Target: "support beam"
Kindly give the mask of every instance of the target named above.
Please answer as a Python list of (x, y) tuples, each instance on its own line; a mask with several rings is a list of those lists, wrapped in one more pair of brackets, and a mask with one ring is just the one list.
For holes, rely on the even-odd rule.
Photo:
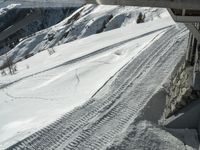
[(197, 40), (198, 41), (200, 41), (200, 33), (197, 28), (196, 28), (194, 24), (190, 23), (185, 23), (185, 25), (190, 31)]
[(195, 61), (195, 63), (193, 75), (193, 86), (194, 90), (200, 91), (200, 45), (199, 42), (196, 48)]
[[(174, 21), (179, 22), (186, 23), (190, 23), (199, 22), (200, 20), (200, 16), (189, 16), (181, 15), (183, 16), (177, 15), (176, 16), (171, 8), (169, 8), (167, 9), (171, 16), (174, 20)], [(183, 12), (183, 14), (185, 14), (184, 9), (182, 10)], [(200, 10), (199, 13), (200, 15)]]
[(172, 8), (181, 9), (187, 9), (200, 10), (200, 1), (198, 0), (0, 0), (0, 7), (5, 6), (10, 3), (11, 4), (21, 4), (17, 7), (23, 8), (38, 7), (70, 7), (74, 6), (75, 7), (79, 7), (85, 4), (94, 4), (113, 5), (133, 6), (152, 7)]
[(187, 64), (191, 64), (190, 65), (192, 64), (191, 56), (192, 54), (191, 55), (192, 51), (191, 49), (192, 49), (193, 35), (190, 33), (189, 33), (188, 46), (187, 48), (186, 59)]
[(133, 6), (151, 7), (174, 8), (179, 9), (189, 9), (200, 10), (200, 1), (198, 0), (86, 0), (86, 3), (100, 4), (109, 5), (116, 5)]

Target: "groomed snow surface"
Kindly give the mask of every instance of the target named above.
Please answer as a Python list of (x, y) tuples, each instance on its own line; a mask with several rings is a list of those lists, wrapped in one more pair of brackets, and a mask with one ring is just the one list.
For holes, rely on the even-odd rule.
[(195, 149), (197, 143), (193, 137), (197, 134), (195, 131), (190, 134), (195, 144), (187, 145), (184, 139), (178, 138), (157, 124), (162, 114), (162, 108), (165, 102), (163, 98), (165, 94), (162, 87), (163, 84), (167, 83), (174, 69), (184, 56), (187, 43), (187, 38), (188, 32), (183, 25), (176, 25), (169, 16), (141, 24), (131, 24), (121, 28), (80, 39), (74, 41), (69, 43), (54, 47), (55, 53), (50, 56), (46, 50), (36, 54), (32, 57), (17, 63), (18, 72), (12, 76), (9, 75), (0, 77), (0, 149), (5, 149), (12, 145), (11, 149), (17, 148), (22, 149), (89, 149), (94, 150), (102, 149), (119, 150), (146, 149), (175, 149)]

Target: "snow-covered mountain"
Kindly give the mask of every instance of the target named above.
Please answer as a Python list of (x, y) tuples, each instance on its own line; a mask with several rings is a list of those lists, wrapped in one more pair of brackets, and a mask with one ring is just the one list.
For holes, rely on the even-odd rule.
[[(39, 52), (54, 46), (69, 42), (89, 36), (95, 34), (114, 29), (131, 24), (135, 24), (138, 17), (139, 13), (143, 12), (142, 13), (145, 17), (144, 21), (146, 22), (154, 20), (160, 18), (164, 15), (166, 15), (166, 9), (150, 8), (129, 7), (111, 6), (104, 6), (86, 5), (75, 12), (69, 17), (68, 17), (61, 22), (56, 25), (36, 33), (32, 36), (24, 39), (14, 48), (8, 53), (8, 57), (12, 59), (14, 63), (25, 58), (27, 58)], [(37, 22), (36, 24), (32, 24), (25, 29), (28, 31), (32, 31), (35, 29), (30, 29), (38, 26)], [(0, 59), (0, 67), (3, 67), (5, 64), (4, 59)], [(53, 40), (49, 41), (48, 36), (49, 35), (53, 36)], [(59, 16), (55, 13), (52, 17)], [(5, 56), (1, 56), (0, 58), (5, 58)], [(45, 22), (41, 24), (45, 26)], [(52, 20), (56, 19), (49, 19)]]
[[(6, 39), (2, 41), (0, 41), (0, 55), (4, 54), (6, 49), (2, 47), (8, 44), (12, 48), (16, 46), (16, 44), (18, 44), (20, 39), (29, 37), (36, 32), (47, 28), (56, 24), (64, 19), (74, 12), (77, 8), (42, 8), (35, 10), (37, 9), (17, 9), (14, 5), (10, 5), (4, 8), (0, 8), (0, 32), (7, 29), (11, 27), (16, 23), (26, 17), (27, 15), (31, 13), (35, 13), (35, 11), (39, 12), (39, 16), (34, 20), (30, 23), (11, 35)], [(9, 37), (9, 41), (8, 43), (8, 39)]]

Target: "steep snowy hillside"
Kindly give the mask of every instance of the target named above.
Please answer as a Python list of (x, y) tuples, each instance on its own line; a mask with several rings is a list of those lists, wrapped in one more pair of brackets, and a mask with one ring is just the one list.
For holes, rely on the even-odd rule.
[[(125, 138), (120, 142), (114, 142), (116, 137), (120, 135), (129, 125), (135, 119), (140, 116), (140, 109), (144, 108), (146, 103), (154, 99), (150, 98), (159, 91), (183, 56), (186, 45), (187, 37), (187, 30), (181, 26), (175, 26), (173, 21), (169, 17), (138, 25), (134, 24), (118, 29), (95, 35), (66, 44), (54, 47), (55, 53), (50, 56), (46, 50), (30, 58), (18, 63), (18, 73), (12, 76), (5, 76), (0, 78), (1, 85), (0, 94), (0, 148), (3, 149), (36, 132), (36, 133), (11, 148), (19, 148), (42, 149), (47, 148), (54, 149), (73, 148), (86, 149), (104, 149), (110, 145), (111, 149), (123, 148), (124, 139), (126, 144), (131, 148)], [(138, 130), (138, 138), (152, 137), (155, 140), (145, 138), (156, 148), (155, 142), (159, 141), (160, 147), (178, 148), (180, 149), (185, 148), (184, 143), (169, 133), (167, 139), (162, 136), (158, 137), (151, 131), (152, 125), (146, 125), (150, 131), (143, 134), (143, 130)], [(38, 130), (53, 122), (65, 113), (66, 115), (54, 123), (40, 131)], [(161, 135), (167, 131), (158, 128), (157, 131)], [(137, 128), (142, 128), (140, 123)], [(145, 147), (145, 144), (140, 143), (140, 145)], [(139, 143), (139, 141), (134, 142)]]
[(37, 12), (40, 16), (33, 17), (32, 22), (31, 22), (20, 29), (6, 38), (5, 40), (0, 40), (0, 55), (4, 54), (5, 53), (7, 49), (3, 47), (5, 46), (3, 45), (8, 45), (12, 48), (16, 46), (21, 40), (22, 38), (26, 38), (32, 34), (36, 32), (47, 28), (56, 24), (73, 13), (78, 8), (50, 8), (30, 9), (18, 9), (12, 5), (10, 5), (5, 8), (0, 8), (0, 32), (5, 30), (13, 26), (18, 22), (22, 20), (28, 15), (32, 13), (33, 15)]
[[(21, 150), (25, 149), (36, 150), (40, 149), (75, 150), (119, 150), (150, 149), (189, 150), (197, 149), (199, 144), (196, 130), (186, 129), (182, 131), (178, 130), (170, 130), (158, 125), (159, 120), (161, 119), (165, 103), (166, 93), (162, 85), (169, 84), (169, 80), (172, 75), (184, 57), (188, 39), (188, 31), (184, 25), (175, 23), (163, 9), (110, 6), (102, 6), (86, 5), (58, 24), (52, 27), (36, 33), (35, 35), (24, 40), (16, 47), (10, 51), (9, 55), (15, 61), (22, 60), (16, 64), (17, 70), (16, 74), (0, 76), (0, 149), (17, 149)], [(136, 21), (140, 12), (145, 16), (144, 23), (136, 24)], [(50, 55), (47, 50), (52, 50), (56, 52)], [(3, 65), (2, 56), (0, 60)]]
[[(64, 20), (60, 23), (54, 26), (39, 32), (29, 38), (25, 39), (21, 42), (13, 49), (12, 49), (8, 55), (14, 62), (14, 63), (18, 61), (31, 56), (39, 52), (54, 46), (69, 42), (78, 39), (92, 35), (98, 33), (121, 27), (121, 26), (125, 26), (128, 24), (135, 24), (138, 16), (141, 11), (145, 18), (145, 22), (151, 21), (155, 19), (161, 18), (167, 14), (166, 9), (148, 8), (129, 7), (111, 6), (104, 6), (86, 5), (78, 10), (73, 14), (69, 17)], [(0, 57), (0, 67), (5, 66), (5, 55)], [(48, 35), (54, 36), (52, 40), (49, 40)]]

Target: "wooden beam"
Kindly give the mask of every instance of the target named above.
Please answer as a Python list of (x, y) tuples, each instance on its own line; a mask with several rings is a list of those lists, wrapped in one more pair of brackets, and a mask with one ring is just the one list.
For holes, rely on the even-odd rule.
[(183, 9), (187, 9), (200, 10), (200, 1), (198, 0), (86, 0), (86, 3), (98, 4), (109, 5), (117, 5), (132, 6), (136, 6), (151, 7), (155, 7), (170, 8)]

